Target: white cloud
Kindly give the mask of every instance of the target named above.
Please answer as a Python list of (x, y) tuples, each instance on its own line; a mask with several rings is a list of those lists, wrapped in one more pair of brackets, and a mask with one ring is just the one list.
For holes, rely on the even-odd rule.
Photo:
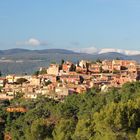
[(140, 53), (140, 51), (130, 50), (125, 50), (124, 53), (125, 51), (125, 55), (139, 55)]
[(38, 39), (35, 38), (31, 38), (26, 41), (20, 42), (15, 43), (18, 45), (24, 46), (22, 45), (27, 46), (44, 46), (48, 44), (47, 42), (41, 41)]
[(30, 38), (29, 40), (25, 42), (26, 45), (35, 46), (40, 46), (41, 42), (38, 40), (34, 38)]
[(100, 50), (99, 53), (99, 54), (111, 52), (124, 53), (124, 50), (120, 49), (110, 48), (104, 48)]
[(103, 49), (99, 48), (93, 47), (88, 47), (88, 48), (74, 49), (75, 52), (85, 53), (92, 54), (101, 54), (105, 53), (112, 52), (120, 53), (126, 55), (139, 55), (140, 53), (140, 51), (132, 50), (119, 49), (113, 48), (101, 48)]
[(140, 54), (140, 51), (132, 50), (116, 49), (112, 48), (103, 48), (105, 49), (101, 49), (99, 52), (99, 54), (111, 52), (115, 52), (120, 53), (126, 55), (136, 55)]
[(76, 52), (85, 53), (92, 54), (100, 52), (98, 51), (100, 50), (95, 47), (88, 47), (90, 48), (85, 48), (77, 49), (73, 50)]

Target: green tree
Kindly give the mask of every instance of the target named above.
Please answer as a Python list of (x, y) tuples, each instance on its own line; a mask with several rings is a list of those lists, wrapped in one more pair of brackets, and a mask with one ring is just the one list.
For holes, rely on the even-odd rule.
[(25, 79), (26, 78), (20, 78), (18, 79), (17, 79), (16, 83), (18, 84), (22, 84), (21, 85), (29, 80)]
[(0, 78), (2, 76), (2, 72), (0, 70)]
[(70, 70), (71, 71), (76, 71), (76, 66), (73, 64), (72, 63)]
[(35, 71), (33, 75), (38, 76), (39, 75), (39, 71)]
[(61, 65), (62, 65), (66, 62), (65, 61), (63, 58), (61, 61)]
[(76, 126), (75, 132), (73, 136), (73, 139), (75, 140), (79, 139), (77, 140), (90, 140), (94, 137), (95, 133), (94, 128), (94, 124), (91, 123), (93, 122), (89, 119), (82, 119), (80, 120), (79, 120)]
[(62, 67), (65, 62), (63, 58), (61, 61), (61, 64), (59, 66), (59, 70), (62, 70)]
[(97, 111), (93, 116), (95, 124), (96, 137), (99, 138), (103, 138), (105, 137), (107, 139), (123, 139), (121, 138), (129, 139), (132, 135), (131, 133), (136, 131), (140, 125), (140, 122), (138, 118), (140, 117), (139, 100), (135, 101), (133, 101), (129, 100), (128, 102), (124, 103), (123, 102), (117, 103), (111, 103), (109, 104), (98, 113)]
[(136, 136), (137, 140), (139, 140), (140, 138), (140, 128), (138, 128)]
[(117, 88), (112, 87), (106, 94), (105, 97), (106, 95), (106, 99), (107, 103), (116, 102), (117, 103), (121, 100), (121, 96)]
[(45, 69), (43, 69), (40, 71), (39, 72), (40, 75), (45, 74), (47, 74), (47, 70)]
[(52, 131), (54, 126), (51, 124), (47, 124), (47, 123), (44, 119), (40, 118), (41, 119), (34, 120), (32, 124), (31, 125), (30, 129), (27, 129), (28, 132), (26, 132), (25, 138), (28, 140), (28, 139), (33, 140), (44, 140), (46, 138), (50, 138), (51, 140), (52, 136)]
[(134, 99), (138, 97), (140, 97), (140, 82), (138, 81), (136, 82), (128, 82), (123, 85), (120, 91), (121, 96), (121, 100), (124, 101), (128, 101), (130, 99)]
[(75, 130), (75, 124), (76, 126), (75, 120), (71, 119), (61, 119), (59, 123), (55, 126), (55, 128), (53, 132), (53, 136), (54, 140), (72, 140), (72, 136)]
[(96, 61), (96, 62), (101, 63), (103, 62), (98, 58)]

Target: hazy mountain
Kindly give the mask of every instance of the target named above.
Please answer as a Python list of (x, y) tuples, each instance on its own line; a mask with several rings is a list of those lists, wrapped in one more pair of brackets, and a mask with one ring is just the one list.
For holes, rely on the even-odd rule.
[(13, 48), (15, 49), (11, 49), (0, 51), (3, 55), (11, 55), (19, 53), (29, 52), (31, 50), (25, 49)]
[(117, 59), (115, 58), (124, 59), (131, 59), (135, 60), (140, 61), (140, 55), (136, 55), (130, 56), (115, 52), (104, 53), (100, 54), (96, 54), (78, 53), (70, 50), (60, 49), (54, 49), (36, 50), (18, 49), (11, 49), (7, 50), (0, 50), (0, 70), (1, 70), (3, 74), (11, 74), (15, 73), (19, 74), (28, 73), (32, 73), (40, 67), (46, 67), (53, 61), (54, 62), (60, 63), (61, 61), (61, 59), (73, 61), (75, 63), (80, 60), (82, 59), (91, 60), (102, 59), (100, 60), (109, 59)]
[(0, 55), (3, 54), (3, 51), (0, 51)]
[(34, 53), (38, 53), (42, 54), (47, 53), (59, 53), (66, 54), (77, 53), (75, 52), (70, 50), (60, 49), (51, 49), (37, 50), (31, 50), (25, 49), (13, 48), (15, 49), (1, 50), (0, 51), (0, 55), (10, 55), (22, 53), (31, 53), (29, 52)]
[(136, 61), (140, 62), (140, 55), (134, 55), (132, 56), (129, 57), (133, 60), (137, 60)]
[(67, 54), (72, 54), (77, 52), (75, 52), (70, 50), (60, 49), (47, 49), (43, 50), (34, 50), (34, 52), (43, 54), (44, 53), (54, 53)]

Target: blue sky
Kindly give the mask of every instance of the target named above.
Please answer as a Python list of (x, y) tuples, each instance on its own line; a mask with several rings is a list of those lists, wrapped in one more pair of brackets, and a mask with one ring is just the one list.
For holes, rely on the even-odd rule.
[(60, 48), (70, 49), (71, 48), (84, 48), (89, 47), (104, 48), (114, 48), (136, 50), (140, 50), (140, 0), (0, 0), (0, 49), (18, 48), (35, 49)]

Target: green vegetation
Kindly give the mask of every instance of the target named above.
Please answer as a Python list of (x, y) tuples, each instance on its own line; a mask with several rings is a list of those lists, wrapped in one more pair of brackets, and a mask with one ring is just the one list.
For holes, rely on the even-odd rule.
[(29, 80), (25, 79), (26, 78), (20, 78), (18, 79), (17, 79), (16, 83), (18, 84), (22, 84), (21, 85)]
[(73, 63), (70, 69), (70, 71), (75, 71), (76, 69), (76, 67)]
[(96, 61), (96, 62), (101, 63), (103, 62), (98, 58)]
[(0, 70), (0, 78), (2, 76), (2, 72)]
[(47, 74), (47, 70), (46, 69), (42, 69), (40, 72), (39, 70), (34, 72), (33, 75), (36, 76), (44, 74)]
[[(84, 94), (74, 95), (69, 96), (62, 102), (58, 102), (51, 99), (46, 98), (42, 96), (37, 98), (36, 100), (26, 100), (21, 97), (15, 99), (11, 101), (4, 101), (0, 103), (0, 139), (3, 140), (3, 133), (9, 133), (13, 140), (139, 140), (140, 138), (140, 82), (133, 82), (124, 84), (121, 89), (112, 88), (106, 93), (101, 93), (96, 87), (89, 92)], [(21, 113), (15, 112), (11, 113), (6, 111), (6, 109), (9, 105), (12, 106), (21, 106), (26, 107), (28, 111), (25, 113)]]

